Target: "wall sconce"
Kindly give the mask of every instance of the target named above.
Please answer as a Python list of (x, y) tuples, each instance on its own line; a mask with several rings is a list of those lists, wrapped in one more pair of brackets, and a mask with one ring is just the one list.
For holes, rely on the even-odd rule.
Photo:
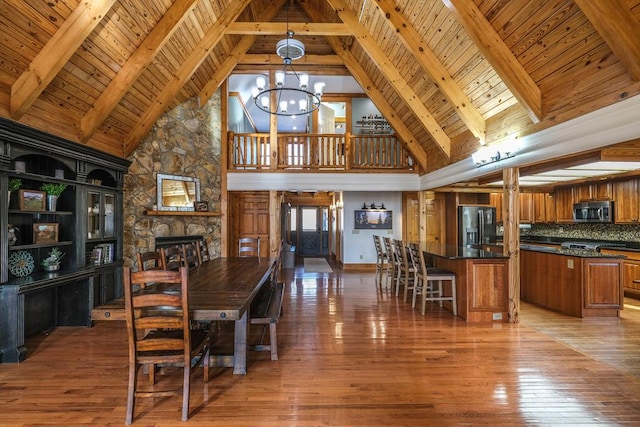
[(513, 157), (520, 150), (520, 145), (518, 141), (508, 141), (510, 142), (505, 142), (488, 146), (482, 147), (479, 150), (472, 154), (472, 159), (478, 168), (479, 167)]

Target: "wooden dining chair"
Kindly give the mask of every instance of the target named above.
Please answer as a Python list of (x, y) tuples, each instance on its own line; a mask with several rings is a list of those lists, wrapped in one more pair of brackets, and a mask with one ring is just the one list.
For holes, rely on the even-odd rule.
[(396, 281), (396, 296), (400, 295), (399, 292), (401, 285), (403, 288), (403, 299), (406, 303), (408, 296), (408, 292), (414, 288), (415, 284), (415, 270), (410, 262), (409, 257), (408, 249), (402, 240), (394, 240), (393, 247), (394, 245), (394, 251), (397, 262)]
[[(124, 267), (125, 314), (129, 347), (129, 368), (126, 415), (125, 424), (131, 424), (135, 409), (136, 397), (159, 397), (176, 395), (178, 390), (160, 390), (155, 384), (155, 366), (179, 366), (183, 367), (182, 408), (182, 421), (187, 421), (189, 414), (189, 403), (190, 381), (192, 369), (201, 363), (204, 371), (204, 381), (209, 382), (209, 366), (210, 338), (209, 331), (204, 329), (191, 329), (190, 324), (188, 297), (188, 269), (182, 266), (179, 271), (155, 270), (132, 272), (128, 267)], [(148, 388), (139, 387), (138, 381), (139, 371), (144, 365), (148, 368), (150, 383)], [(141, 283), (154, 283), (153, 286), (139, 288)]]
[[(414, 286), (414, 291), (412, 305), (415, 308), (417, 296), (421, 296), (422, 303), (421, 312), (423, 316), (426, 312), (426, 302), (438, 302), (441, 307), (444, 301), (450, 301), (452, 305), (452, 314), (457, 317), (456, 278), (455, 273), (449, 270), (432, 267), (427, 267), (427, 265), (423, 251), (419, 250), (417, 245), (410, 245), (410, 251), (416, 270), (416, 283)], [(446, 294), (444, 293), (443, 282), (449, 282), (451, 292)]]
[(162, 253), (158, 249), (158, 251), (139, 252), (136, 254), (137, 260), (138, 271), (157, 270), (163, 269)]
[(239, 238), (238, 245), (238, 256), (243, 257), (260, 257), (260, 238), (249, 237)]
[(399, 268), (398, 262), (396, 258), (392, 239), (388, 237), (383, 237), (383, 242), (385, 251), (387, 255), (388, 262), (389, 264), (386, 273), (387, 272), (386, 281), (390, 283), (391, 290), (393, 291), (395, 283), (395, 277), (398, 266)]
[(389, 269), (390, 264), (388, 255), (384, 248), (384, 243), (381, 236), (374, 234), (373, 237), (373, 243), (376, 249), (376, 283), (382, 288), (382, 275), (387, 274), (387, 269)]
[(211, 260), (212, 259), (207, 241), (203, 238), (204, 239), (198, 240), (198, 243), (202, 262), (206, 262)]
[(177, 271), (180, 267), (184, 265), (183, 258), (183, 254), (181, 246), (174, 245), (161, 249), (163, 265), (163, 270), (168, 270)]
[(182, 244), (182, 257), (184, 266), (190, 269), (198, 266), (202, 264), (202, 258), (199, 245), (197, 242), (191, 242)]

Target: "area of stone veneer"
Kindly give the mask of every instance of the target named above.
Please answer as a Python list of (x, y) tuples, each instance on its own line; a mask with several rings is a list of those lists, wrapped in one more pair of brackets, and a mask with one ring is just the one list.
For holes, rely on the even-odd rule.
[(220, 257), (221, 217), (181, 216), (146, 216), (143, 211), (150, 210), (157, 202), (156, 179), (158, 173), (196, 177), (200, 179), (201, 200), (208, 202), (210, 211), (220, 211), (221, 207), (221, 113), (220, 94), (218, 90), (211, 98), (205, 106), (199, 107), (197, 98), (189, 100), (161, 116), (154, 125), (147, 136), (136, 149), (129, 158), (132, 162), (124, 181), (124, 261), (126, 266), (135, 266), (135, 253), (155, 250), (155, 237), (162, 237), (188, 235), (203, 235), (212, 257)]

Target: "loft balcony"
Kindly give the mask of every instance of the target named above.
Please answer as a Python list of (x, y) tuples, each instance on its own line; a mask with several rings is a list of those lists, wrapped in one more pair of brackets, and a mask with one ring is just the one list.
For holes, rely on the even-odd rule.
[(333, 172), (344, 171), (352, 172), (377, 170), (388, 172), (396, 172), (418, 173), (417, 164), (403, 145), (393, 134), (326, 134), (290, 133), (277, 135), (276, 144), (272, 144), (269, 133), (239, 133), (229, 132), (227, 141), (228, 145), (228, 169), (235, 171), (267, 172), (300, 171), (329, 171)]

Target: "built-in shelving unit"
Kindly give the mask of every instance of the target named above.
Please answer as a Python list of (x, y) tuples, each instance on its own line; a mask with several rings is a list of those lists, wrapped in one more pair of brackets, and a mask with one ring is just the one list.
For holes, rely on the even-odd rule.
[[(123, 211), (122, 184), (130, 162), (48, 134), (5, 119), (0, 119), (0, 329), (0, 363), (18, 362), (27, 357), (24, 337), (58, 326), (91, 325), (90, 311), (94, 306), (122, 295), (123, 235)], [(30, 197), (42, 201), (42, 186), (46, 183), (63, 183), (67, 186), (58, 198), (55, 207), (20, 209)], [(64, 255), (57, 271), (44, 270), (43, 260), (49, 257), (53, 248), (58, 248)], [(9, 182), (20, 179), (20, 189), (29, 191), (20, 205), (20, 191), (9, 191)], [(91, 261), (96, 247), (110, 247), (98, 264)]]

